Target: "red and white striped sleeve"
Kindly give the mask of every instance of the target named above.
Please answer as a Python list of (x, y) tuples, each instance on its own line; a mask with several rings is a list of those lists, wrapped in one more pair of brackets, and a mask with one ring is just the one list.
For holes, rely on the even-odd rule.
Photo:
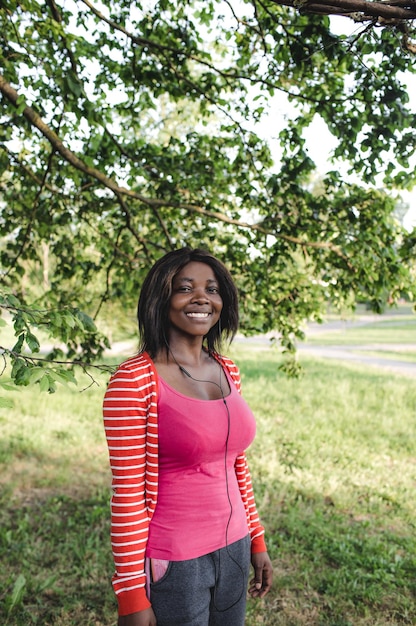
[(249, 531), (251, 539), (251, 553), (267, 552), (267, 549), (264, 538), (265, 529), (261, 524), (257, 510), (252, 485), (251, 478), (245, 454), (243, 453), (237, 457), (235, 464), (235, 470), (241, 495), (246, 512)]
[(104, 424), (108, 447), (112, 476), (111, 523), (111, 538), (115, 569), (113, 585), (118, 601), (119, 615), (126, 615), (148, 608), (150, 603), (146, 595), (146, 579), (144, 569), (149, 523), (156, 504), (157, 492), (157, 377), (148, 359), (140, 355), (123, 363), (111, 378), (104, 398), (103, 407)]

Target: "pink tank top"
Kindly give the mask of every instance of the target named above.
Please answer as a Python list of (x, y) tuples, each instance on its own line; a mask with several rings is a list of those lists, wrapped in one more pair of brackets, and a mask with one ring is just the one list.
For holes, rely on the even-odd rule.
[(244, 537), (248, 532), (247, 520), (234, 469), (235, 460), (253, 441), (255, 434), (255, 422), (253, 414), (227, 374), (231, 393), (224, 399), (206, 401), (185, 396), (172, 388), (160, 378), (158, 407), (159, 417), (159, 479), (157, 507), (150, 524), (146, 557), (171, 560), (186, 560), (207, 554)]

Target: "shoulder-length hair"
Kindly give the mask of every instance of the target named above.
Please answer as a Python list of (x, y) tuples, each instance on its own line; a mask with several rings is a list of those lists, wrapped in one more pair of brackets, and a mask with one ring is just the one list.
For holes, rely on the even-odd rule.
[(185, 247), (167, 253), (156, 262), (150, 270), (143, 283), (139, 298), (137, 312), (140, 341), (140, 351), (147, 351), (153, 359), (160, 351), (169, 349), (168, 340), (170, 323), (169, 318), (169, 312), (173, 281), (175, 277), (185, 265), (191, 262), (200, 262), (209, 265), (212, 269), (219, 284), (219, 290), (223, 303), (220, 319), (210, 330), (204, 338), (208, 352), (219, 352), (223, 337), (231, 342), (237, 332), (239, 319), (238, 310), (238, 292), (230, 273), (221, 261), (205, 250)]

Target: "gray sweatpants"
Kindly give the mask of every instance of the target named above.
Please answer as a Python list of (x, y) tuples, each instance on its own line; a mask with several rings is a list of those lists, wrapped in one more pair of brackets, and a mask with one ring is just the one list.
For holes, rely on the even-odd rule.
[(150, 585), (150, 599), (157, 621), (157, 626), (244, 626), (247, 589), (250, 565), (250, 539), (247, 537), (228, 546), (204, 556), (184, 561), (171, 561), (163, 577)]

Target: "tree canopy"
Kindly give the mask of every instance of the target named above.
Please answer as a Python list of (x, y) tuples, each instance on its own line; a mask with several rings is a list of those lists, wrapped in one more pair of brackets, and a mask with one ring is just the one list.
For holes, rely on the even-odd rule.
[[(405, 82), (414, 71), (412, 21), (353, 15), (358, 27), (351, 36), (335, 34), (328, 15), (311, 15), (305, 2), (293, 2), (294, 7), (268, 0), (161, 1), (136, 3), (125, 0), (20, 0), (1, 1), (0, 150), (0, 309), (13, 320), (15, 340), (0, 347), (4, 360), (11, 359), (13, 380), (19, 384), (37, 383), (53, 392), (56, 381), (73, 378), (67, 362), (89, 364), (98, 358), (107, 344), (99, 317), (116, 316), (122, 325), (127, 311), (134, 311), (141, 282), (150, 265), (166, 251), (184, 245), (209, 248), (228, 265), (240, 289), (241, 327), (247, 334), (275, 330), (285, 348), (292, 352), (306, 319), (320, 319), (328, 301), (339, 307), (365, 299), (376, 312), (403, 295), (413, 298), (415, 287), (412, 273), (416, 236), (403, 230), (394, 215), (395, 200), (391, 190), (411, 189), (415, 182), (416, 115)], [(336, 141), (332, 166), (319, 180), (305, 140), (305, 130), (320, 116)], [(263, 120), (276, 118), (283, 107), (281, 128), (275, 137), (261, 130)], [(37, 329), (48, 331), (52, 345), (48, 354), (41, 352)], [(414, 12), (414, 2), (396, 5)]]

